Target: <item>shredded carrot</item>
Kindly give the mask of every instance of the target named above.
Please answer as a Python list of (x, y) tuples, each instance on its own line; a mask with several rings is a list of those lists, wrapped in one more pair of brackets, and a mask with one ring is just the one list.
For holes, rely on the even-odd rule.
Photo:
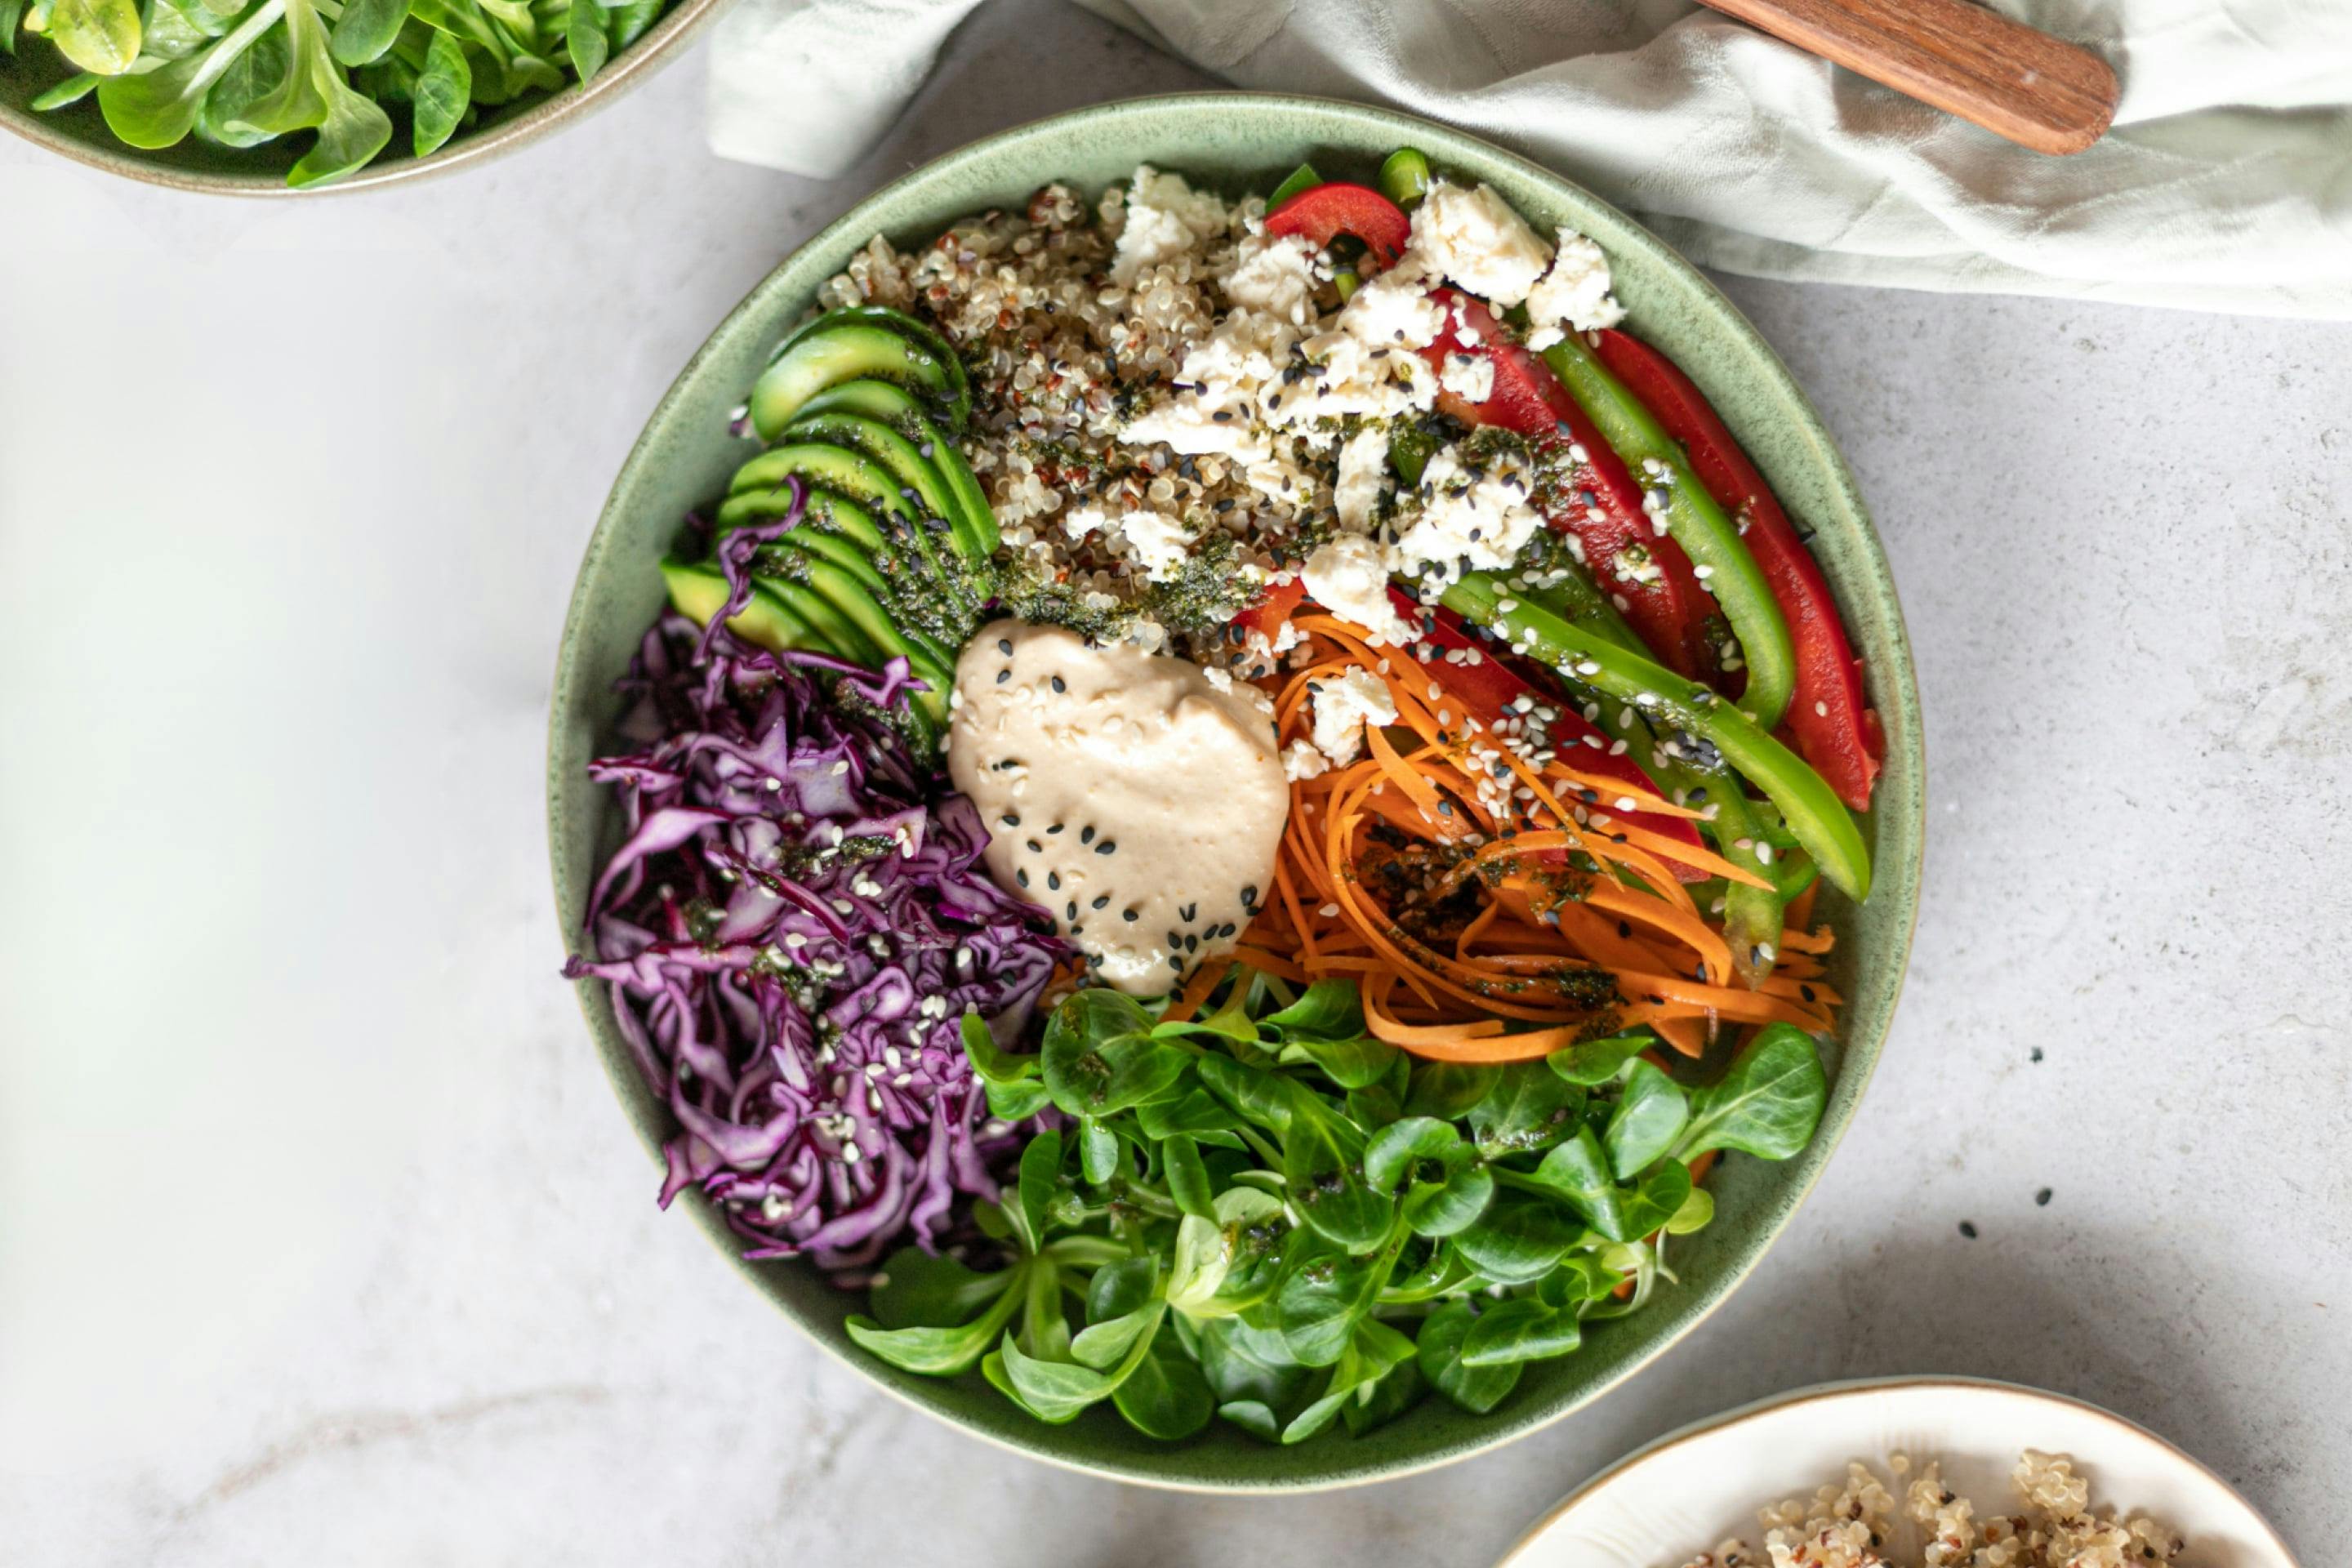
[[(1405, 650), (1371, 646), (1360, 629), (1308, 605), (1289, 619), (1302, 641), (1289, 666), (1267, 680), (1280, 744), (1308, 735), (1319, 689), (1351, 675), (1378, 680), (1396, 711), (1389, 725), (1366, 727), (1358, 756), (1309, 779), (1295, 780), (1269, 896), (1255, 914), (1235, 959), (1295, 983), (1343, 974), (1360, 984), (1368, 1030), (1412, 1054), (1436, 1060), (1488, 1064), (1535, 1059), (1582, 1039), (1647, 1027), (1673, 1052), (1696, 1058), (1720, 1028), (1782, 1021), (1825, 1030), (1842, 999), (1817, 980), (1830, 932), (1808, 931), (1811, 892), (1790, 905), (1780, 970), (1757, 990), (1737, 979), (1720, 921), (1697, 905), (1675, 868), (1762, 887), (1762, 879), (1716, 854), (1627, 818), (1700, 820), (1706, 814), (1576, 765), (1580, 751), (1560, 757), (1489, 730)], [(1192, 1016), (1212, 993), (1195, 978), (1169, 1016)]]

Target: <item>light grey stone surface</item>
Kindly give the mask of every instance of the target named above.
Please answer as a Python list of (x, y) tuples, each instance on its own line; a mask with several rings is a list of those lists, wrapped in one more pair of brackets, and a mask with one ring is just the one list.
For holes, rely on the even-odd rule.
[(707, 158), (696, 60), (571, 134), (478, 174), (359, 201), (242, 205), (152, 193), (0, 145), (0, 1558), (30, 1564), (1068, 1563), (1486, 1564), (1557, 1493), (1625, 1450), (1686, 1420), (1807, 1381), (1904, 1371), (2007, 1376), (2098, 1400), (2172, 1436), (2242, 1486), (2316, 1565), (2341, 1560), (2352, 1459), (2352, 1007), (2341, 952), (2352, 893), (2352, 329), (1972, 298), (1727, 283), (1811, 388), (1872, 498), (1908, 608), (1928, 718), (1934, 833), (1911, 988), (1865, 1109), (1820, 1192), (1748, 1285), (1690, 1341), (1590, 1412), (1471, 1465), (1349, 1495), (1251, 1503), (1154, 1494), (1055, 1473), (933, 1426), (815, 1355), (652, 1199), (653, 1174), (609, 1100), (556, 966), (538, 807), (543, 700), (568, 582), (604, 491), (646, 410), (710, 325), (794, 242), (890, 173), (999, 125), (1082, 102), (1204, 84), (1087, 17), (1050, 4), (1000, 0), (954, 40), (947, 69), (866, 171), (820, 186)]

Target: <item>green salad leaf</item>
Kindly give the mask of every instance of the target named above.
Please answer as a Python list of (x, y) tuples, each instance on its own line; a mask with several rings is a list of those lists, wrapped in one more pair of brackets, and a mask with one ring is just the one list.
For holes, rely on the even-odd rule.
[(1299, 991), (1239, 967), (1211, 994), (1205, 1016), (1175, 1023), (1118, 992), (1082, 988), (1052, 1009), (1034, 1054), (1003, 1049), (976, 1016), (961, 1022), (962, 1051), (995, 1116), (1052, 1121), (1029, 1135), (1001, 1204), (976, 1206), (977, 1252), (953, 1257), (903, 1251), (886, 1263), (852, 1339), (906, 1371), (982, 1377), (1041, 1421), (1118, 1418), (1151, 1438), (1179, 1441), (1220, 1419), (1271, 1444), (1371, 1430), (1433, 1394), (1479, 1414), (1508, 1398), (1527, 1365), (1579, 1352), (1587, 1323), (1639, 1310), (1672, 1278), (1663, 1249), (1714, 1217), (1686, 1163), (1710, 1149), (1794, 1152), (1819, 1121), (1824, 1079), (1809, 1037), (1763, 1030), (1716, 1085), (1688, 1089), (1650, 1056), (1647, 1035), (1592, 1041), (1532, 1063), (1489, 1068), (1418, 1061), (1366, 1035), (1354, 987), (1329, 980)]
[(303, 133), (311, 138), (286, 175), (290, 187), (304, 188), (348, 178), (378, 157), (406, 121), (407, 144), (419, 158), (440, 151), (476, 117), (477, 106), (495, 107), (593, 78), (653, 25), (667, 0), (633, 0), (614, 7), (581, 0), (565, 6), (544, 0), (0, 0), (0, 51), (15, 53), (19, 30), (45, 37), (77, 72), (32, 100), (36, 111), (58, 110), (94, 92), (108, 127), (125, 145), (152, 150), (173, 146), (191, 136), (236, 151)]

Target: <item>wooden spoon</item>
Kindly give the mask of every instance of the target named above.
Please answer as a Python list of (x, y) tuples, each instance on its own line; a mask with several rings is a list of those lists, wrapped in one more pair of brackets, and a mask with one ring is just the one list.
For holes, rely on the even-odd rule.
[(2098, 56), (1964, 0), (1702, 0), (1706, 5), (2035, 151), (2056, 155), (2080, 152), (2099, 139), (2112, 121), (2118, 96), (2116, 74)]

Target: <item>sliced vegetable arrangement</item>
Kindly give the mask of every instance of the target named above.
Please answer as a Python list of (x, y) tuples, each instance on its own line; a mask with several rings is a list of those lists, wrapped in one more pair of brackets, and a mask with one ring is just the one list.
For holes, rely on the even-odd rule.
[(45, 38), (76, 72), (33, 100), (35, 110), (53, 111), (93, 97), (110, 132), (130, 147), (159, 150), (190, 138), (236, 150), (305, 133), (311, 140), (286, 179), (296, 189), (331, 183), (364, 168), (401, 134), (404, 147), (420, 158), (435, 153), (488, 111), (594, 78), (612, 55), (633, 45), (659, 17), (666, 0), (0, 0), (0, 53), (17, 54), (20, 35)]
[(1523, 1375), (1675, 1283), (1669, 1252), (1715, 1214), (1703, 1177), (1726, 1155), (1785, 1161), (1813, 1138), (1829, 1090), (1818, 1044), (1838, 1026), (1817, 898), (1869, 896), (1867, 807), (1884, 744), (1833, 597), (1799, 533), (1695, 384), (1622, 326), (1601, 249), (1570, 229), (1545, 241), (1490, 188), (1454, 185), (1408, 148), (1360, 184), (1298, 171), (1267, 200), (1233, 203), (1151, 168), (1089, 207), (1057, 185), (903, 254), (877, 237), (776, 348), (735, 426), (762, 447), (661, 565), (675, 613), (648, 642), (636, 686), (656, 744), (598, 765), (622, 794), (628, 837), (597, 891), (578, 976), (606, 981), (647, 1074), (680, 1121), (667, 1194), (698, 1184), (761, 1257), (806, 1255), (866, 1299), (851, 1337), (902, 1371), (983, 1379), (1042, 1421), (1102, 1409), (1167, 1441), (1223, 1423), (1271, 1443), (1367, 1430), (1433, 1396), (1485, 1413)]

